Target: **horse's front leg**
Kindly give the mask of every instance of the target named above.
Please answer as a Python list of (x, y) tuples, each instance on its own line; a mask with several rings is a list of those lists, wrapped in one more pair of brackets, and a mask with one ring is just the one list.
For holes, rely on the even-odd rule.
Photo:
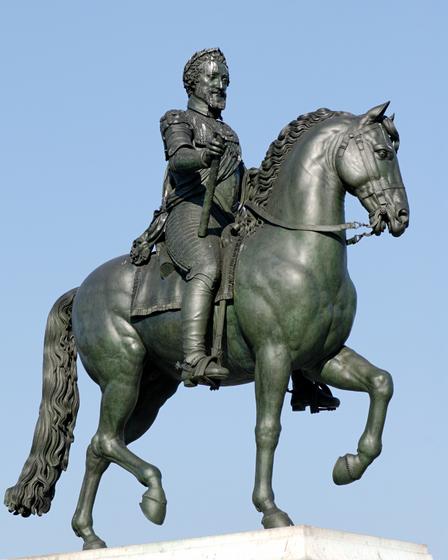
[(350, 483), (361, 478), (365, 470), (381, 452), (382, 446), (381, 440), (386, 417), (388, 404), (393, 394), (393, 384), (391, 374), (373, 365), (348, 347), (343, 347), (339, 353), (325, 364), (321, 372), (320, 378), (323, 382), (340, 389), (355, 391), (363, 391), (368, 393), (370, 398), (370, 406), (366, 425), (363, 433), (358, 443), (357, 454), (347, 454), (337, 460), (333, 472), (334, 482), (339, 485)]
[(286, 513), (276, 507), (272, 485), (272, 479), (274, 455), (278, 442), (281, 429), (280, 417), (291, 369), (291, 365), (288, 353), (285, 348), (273, 345), (266, 345), (256, 353), (255, 384), (257, 413), (256, 418), (256, 465), (255, 482), (253, 494), (253, 502), (257, 510), (263, 513), (262, 523), (265, 529), (294, 525)]

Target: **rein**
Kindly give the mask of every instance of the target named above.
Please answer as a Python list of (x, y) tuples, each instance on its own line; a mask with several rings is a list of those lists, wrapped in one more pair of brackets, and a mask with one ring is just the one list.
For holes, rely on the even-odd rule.
[[(292, 224), (270, 215), (264, 208), (249, 201), (245, 202), (243, 207), (265, 222), (284, 229), (296, 231), (312, 231), (322, 233), (336, 233), (352, 229), (358, 229), (365, 226), (371, 231), (356, 235), (345, 241), (346, 245), (352, 245), (357, 243), (364, 237), (370, 237), (375, 233), (379, 235), (380, 231), (376, 232), (376, 228), (387, 214), (388, 202), (385, 196), (385, 190), (403, 190), (404, 186), (389, 183), (381, 174), (375, 156), (370, 150), (366, 150), (364, 144), (364, 129), (372, 126), (379, 126), (387, 145), (388, 139), (380, 122), (375, 122), (358, 129), (353, 129), (344, 134), (337, 150), (336, 158), (343, 158), (350, 141), (354, 142), (360, 155), (368, 180), (366, 184), (358, 188), (357, 197), (362, 200), (372, 197), (376, 200), (377, 208), (369, 214), (370, 224), (358, 222), (350, 222), (341, 224), (329, 225), (299, 224)], [(397, 149), (395, 145), (390, 148)]]
[[(369, 224), (358, 222), (349, 222), (342, 224), (329, 225), (297, 224), (291, 224), (284, 221), (282, 219), (271, 216), (266, 210), (259, 206), (248, 201), (244, 203), (244, 208), (249, 209), (252, 213), (260, 218), (264, 221), (272, 225), (285, 229), (295, 231), (312, 231), (320, 233), (336, 233), (352, 229), (358, 229), (362, 227), (372, 228)], [(372, 235), (373, 231), (358, 234), (347, 240), (346, 241), (346, 245), (352, 245), (357, 243), (364, 237), (368, 237)]]

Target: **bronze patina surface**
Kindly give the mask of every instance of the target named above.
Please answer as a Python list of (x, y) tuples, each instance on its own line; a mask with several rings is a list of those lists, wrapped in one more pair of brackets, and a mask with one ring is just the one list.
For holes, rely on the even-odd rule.
[[(175, 393), (182, 379), (195, 381), (196, 366), (203, 360), (201, 375), (215, 375), (222, 387), (255, 381), (257, 414), (256, 423), (256, 465), (253, 501), (265, 528), (292, 525), (291, 519), (275, 502), (272, 481), (274, 456), (280, 433), (280, 416), (290, 377), (295, 383), (295, 405), (301, 409), (300, 395), (307, 383), (316, 384), (327, 398), (326, 386), (368, 393), (370, 400), (368, 417), (355, 454), (348, 453), (336, 460), (332, 478), (340, 486), (358, 480), (381, 451), (381, 437), (393, 388), (391, 374), (375, 366), (345, 345), (354, 321), (357, 295), (347, 269), (347, 244), (344, 205), (346, 192), (357, 197), (367, 212), (372, 233), (378, 236), (387, 229), (396, 238), (408, 227), (409, 209), (396, 155), (400, 139), (392, 118), (385, 117), (386, 103), (359, 115), (321, 109), (292, 120), (272, 143), (259, 169), (251, 172), (240, 207), (233, 204), (240, 189), (242, 168), (237, 137), (219, 118), (228, 81), (227, 66), (216, 49), (209, 49), (201, 64), (194, 66), (202, 56), (194, 55), (187, 66), (196, 70), (185, 82), (199, 100), (185, 111), (171, 111), (164, 116), (161, 125), (169, 168), (169, 182), (161, 209), (149, 230), (134, 245), (133, 257), (121, 256), (98, 267), (80, 286), (60, 296), (50, 312), (45, 335), (43, 397), (30, 455), (15, 486), (7, 490), (4, 502), (11, 511), (24, 516), (48, 512), (59, 476), (66, 467), (78, 406), (76, 367), (77, 353), (91, 378), (100, 386), (102, 393), (100, 422), (87, 451), (85, 476), (72, 525), (87, 550), (106, 546), (93, 530), (92, 511), (101, 476), (112, 462), (131, 472), (146, 488), (140, 505), (145, 516), (157, 525), (163, 523), (167, 505), (159, 468), (132, 453), (126, 445), (142, 436), (152, 425), (161, 406)], [(154, 238), (164, 244), (185, 284), (182, 308), (131, 320), (130, 312), (135, 272), (139, 255), (144, 262)], [(223, 331), (222, 364), (206, 354), (212, 337), (209, 314), (220, 273), (220, 240), (222, 228), (235, 220), (234, 235), (242, 235), (234, 282), (234, 298), (228, 305)], [(212, 80), (221, 85), (201, 104), (201, 90)], [(199, 235), (200, 222), (207, 224), (205, 238)], [(206, 188), (212, 200), (208, 210), (204, 200)], [(164, 280), (162, 276), (153, 284), (156, 292)], [(183, 363), (183, 374), (175, 364)]]

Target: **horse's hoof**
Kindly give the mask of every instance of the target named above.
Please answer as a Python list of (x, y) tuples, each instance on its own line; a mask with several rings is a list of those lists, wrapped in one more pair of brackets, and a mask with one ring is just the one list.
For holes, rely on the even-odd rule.
[(333, 471), (333, 480), (336, 485), (345, 485), (360, 479), (365, 469), (365, 467), (361, 464), (358, 455), (347, 454), (342, 457), (339, 457), (335, 464)]
[(265, 530), (266, 529), (278, 528), (282, 527), (293, 526), (294, 524), (288, 515), (288, 514), (278, 509), (276, 509), (269, 512), (265, 513), (262, 519), (262, 524)]
[(146, 491), (142, 497), (142, 501), (140, 504), (141, 509), (146, 518), (158, 525), (163, 524), (166, 515), (167, 503), (165, 494), (162, 488), (158, 487), (159, 488), (151, 488)]
[(96, 539), (90, 542), (85, 542), (83, 546), (83, 550), (92, 550), (96, 549), (107, 548), (107, 547), (106, 543), (102, 540), (98, 538), (96, 538)]

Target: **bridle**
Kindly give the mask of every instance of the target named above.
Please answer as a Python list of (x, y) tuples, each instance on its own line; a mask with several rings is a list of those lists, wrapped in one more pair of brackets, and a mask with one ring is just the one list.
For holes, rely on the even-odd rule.
[[(360, 129), (350, 131), (345, 134), (338, 148), (336, 158), (343, 158), (350, 141), (354, 141), (357, 148), (364, 166), (368, 179), (367, 183), (357, 188), (356, 196), (362, 201), (370, 197), (374, 197), (376, 204), (376, 209), (369, 213), (370, 227), (374, 230), (383, 217), (388, 215), (387, 208), (389, 205), (385, 197), (385, 191), (390, 190), (404, 190), (403, 185), (392, 184), (387, 181), (385, 177), (381, 175), (375, 155), (373, 150), (365, 150), (364, 145), (364, 135), (366, 129), (370, 129), (375, 126), (379, 127), (384, 138), (386, 145), (390, 142), (385, 133), (384, 128), (379, 121), (365, 126)], [(393, 144), (393, 148), (396, 152), (397, 147)]]
[[(368, 179), (367, 184), (357, 188), (356, 196), (362, 200), (374, 195), (378, 208), (369, 214), (370, 224), (355, 221), (332, 225), (298, 224), (293, 224), (273, 216), (264, 208), (250, 201), (246, 201), (243, 206), (263, 221), (287, 230), (302, 231), (312, 231), (322, 233), (336, 233), (352, 229), (358, 229), (362, 227), (369, 227), (371, 231), (355, 235), (346, 241), (346, 245), (352, 245), (358, 243), (362, 238), (372, 236), (376, 227), (384, 216), (387, 216), (387, 208), (388, 204), (383, 191), (399, 189), (404, 190), (404, 186), (390, 184), (381, 174), (373, 151), (364, 149), (364, 134), (367, 128), (372, 128), (372, 123), (358, 129), (349, 130), (343, 137), (337, 149), (336, 158), (342, 158), (350, 142), (354, 141), (361, 157)], [(386, 141), (388, 143), (383, 127), (380, 123), (373, 123), (379, 126)]]

